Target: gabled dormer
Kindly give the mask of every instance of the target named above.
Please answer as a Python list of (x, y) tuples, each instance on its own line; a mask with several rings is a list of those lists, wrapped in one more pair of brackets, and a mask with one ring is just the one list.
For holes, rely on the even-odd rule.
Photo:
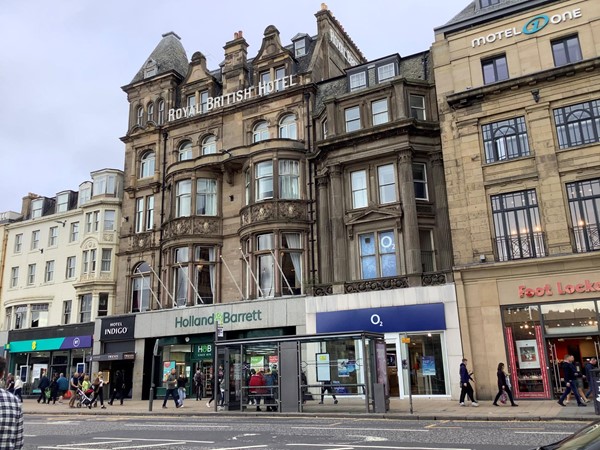
[[(253, 61), (253, 68), (254, 70), (253, 77), (256, 84), (264, 85), (269, 82), (275, 82), (295, 73), (295, 65), (293, 56), (289, 50), (282, 46), (278, 29), (274, 26), (270, 24), (265, 30), (261, 47)], [(278, 90), (277, 85), (274, 90)]]
[(304, 33), (299, 33), (292, 38), (294, 57), (299, 58), (307, 55), (309, 50), (310, 46), (312, 40), (308, 34)]

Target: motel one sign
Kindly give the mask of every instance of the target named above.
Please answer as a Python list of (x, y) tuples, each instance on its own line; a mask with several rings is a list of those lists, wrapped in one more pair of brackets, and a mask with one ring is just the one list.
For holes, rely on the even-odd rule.
[(473, 48), (504, 39), (512, 38), (522, 34), (529, 35), (535, 34), (543, 29), (549, 24), (553, 25), (577, 19), (582, 17), (582, 13), (580, 7), (569, 11), (565, 11), (561, 13), (550, 16), (544, 14), (540, 14), (530, 19), (521, 28), (520, 26), (509, 28), (478, 37), (472, 40), (472, 46)]
[(297, 80), (294, 80), (294, 75), (290, 75), (284, 77), (258, 84), (257, 86), (253, 86), (231, 93), (216, 97), (208, 97), (205, 103), (198, 105), (174, 109), (174, 107), (168, 111), (168, 122), (184, 118), (189, 118), (199, 114), (206, 113), (215, 109), (235, 104), (252, 98), (264, 96), (277, 91), (281, 91), (297, 85)]

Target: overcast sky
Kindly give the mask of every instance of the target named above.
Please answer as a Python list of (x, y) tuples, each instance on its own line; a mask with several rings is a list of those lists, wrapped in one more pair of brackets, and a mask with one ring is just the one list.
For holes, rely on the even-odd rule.
[[(312, 35), (316, 33), (316, 13), (320, 8), (320, 1), (299, 0), (293, 1), (240, 0), (216, 1), (194, 0), (161, 1), (153, 0), (59, 0), (1, 0), (0, 16), (0, 211), (21, 211), (21, 198), (30, 192), (49, 197), (63, 190), (77, 190), (80, 183), (90, 178), (90, 172), (104, 168), (123, 168), (124, 144), (118, 139), (126, 133), (128, 106), (126, 96), (120, 87), (129, 83), (166, 32), (175, 31), (181, 38), (189, 59), (195, 51), (201, 51), (207, 58), (209, 70), (216, 69), (224, 56), (223, 45), (233, 39), (233, 31), (242, 30), (249, 45), (248, 55), (253, 58), (260, 47), (265, 28), (269, 25), (277, 26), (283, 44), (287, 45), (295, 34), (302, 32)], [(434, 40), (433, 28), (444, 24), (468, 4), (470, 0), (328, 0), (326, 5), (369, 60), (395, 53), (405, 56), (428, 49)]]

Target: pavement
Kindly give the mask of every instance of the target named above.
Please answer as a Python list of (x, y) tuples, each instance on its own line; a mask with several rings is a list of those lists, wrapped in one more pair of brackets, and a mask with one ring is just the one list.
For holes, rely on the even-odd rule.
[(575, 400), (563, 407), (555, 401), (545, 400), (518, 401), (519, 407), (513, 407), (509, 405), (493, 406), (491, 401), (480, 401), (478, 408), (468, 405), (462, 408), (457, 401), (444, 398), (432, 398), (420, 397), (414, 398), (411, 413), (409, 399), (390, 398), (389, 412), (383, 413), (367, 413), (364, 399), (356, 397), (346, 397), (338, 395), (338, 404), (334, 404), (332, 398), (326, 396), (324, 404), (320, 404), (315, 400), (306, 402), (301, 413), (267, 412), (264, 405), (261, 412), (256, 411), (253, 405), (242, 411), (215, 411), (214, 401), (209, 409), (206, 404), (208, 399), (197, 401), (193, 398), (186, 399), (182, 408), (176, 408), (171, 398), (167, 405), (167, 409), (162, 409), (162, 398), (152, 401), (152, 411), (149, 410), (149, 401), (125, 399), (123, 406), (115, 402), (113, 406), (106, 404), (106, 410), (99, 407), (89, 409), (85, 407), (69, 409), (68, 402), (52, 404), (37, 403), (35, 399), (24, 399), (23, 410), (25, 414), (94, 415), (139, 415), (160, 417), (165, 415), (184, 416), (206, 416), (218, 414), (231, 416), (242, 415), (296, 417), (313, 417), (317, 416), (377, 418), (413, 420), (467, 420), (490, 421), (573, 421), (591, 422), (600, 419), (596, 414), (593, 402), (588, 403), (587, 407), (577, 407)]

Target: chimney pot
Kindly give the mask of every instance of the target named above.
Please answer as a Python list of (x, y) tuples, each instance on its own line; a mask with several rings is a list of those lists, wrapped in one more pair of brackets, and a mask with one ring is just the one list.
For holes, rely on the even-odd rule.
[(238, 39), (239, 37), (239, 36), (238, 32), (234, 32), (234, 39)]

